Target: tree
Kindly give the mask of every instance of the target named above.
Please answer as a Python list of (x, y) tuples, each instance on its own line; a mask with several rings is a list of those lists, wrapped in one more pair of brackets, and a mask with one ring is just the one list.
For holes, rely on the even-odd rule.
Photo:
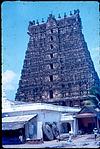
[(95, 107), (95, 104), (91, 101), (88, 99), (84, 101), (83, 100), (83, 105), (86, 106), (90, 106)]
[(95, 87), (97, 86), (93, 87), (90, 89), (90, 99), (96, 106), (96, 107), (100, 108), (100, 87)]
[(84, 105), (87, 106), (92, 106), (96, 108), (96, 107), (100, 108), (100, 88), (98, 87), (92, 87), (89, 92), (90, 93), (86, 98), (85, 96), (85, 100), (83, 102)]
[(100, 103), (100, 87), (92, 87), (89, 92), (91, 93), (89, 94), (96, 96), (98, 99)]

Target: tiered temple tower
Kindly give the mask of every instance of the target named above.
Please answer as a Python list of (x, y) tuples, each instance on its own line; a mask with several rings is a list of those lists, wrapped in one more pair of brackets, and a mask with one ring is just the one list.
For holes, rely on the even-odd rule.
[(28, 33), (30, 37), (26, 53), (22, 71), (21, 76), (19, 83), (19, 87), (16, 94), (15, 100), (19, 101), (32, 102), (44, 102), (64, 105), (71, 106), (77, 105), (81, 105), (81, 103), (84, 99), (83, 97), (88, 95), (89, 91), (92, 86), (99, 86), (100, 82), (96, 72), (87, 47), (87, 44), (84, 39), (84, 35), (82, 33), (82, 28), (81, 19), (79, 14), (79, 10), (74, 10), (74, 14), (70, 13), (70, 16), (66, 16), (64, 13), (64, 18), (61, 19), (60, 14), (57, 20), (51, 13), (49, 16), (46, 23), (44, 23), (43, 19), (41, 24), (39, 24), (38, 19), (35, 25), (35, 21), (29, 23), (28, 29)]

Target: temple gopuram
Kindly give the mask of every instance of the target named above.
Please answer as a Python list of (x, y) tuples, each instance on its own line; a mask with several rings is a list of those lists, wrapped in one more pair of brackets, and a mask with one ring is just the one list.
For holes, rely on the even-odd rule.
[(65, 12), (62, 19), (59, 13), (57, 20), (53, 14), (49, 15), (45, 23), (43, 17), (40, 24), (38, 20), (36, 21), (30, 21), (28, 28), (29, 41), (26, 52), (23, 67), (21, 72), (21, 76), (19, 82), (19, 86), (15, 98), (16, 101), (50, 103), (60, 105), (73, 106), (77, 105), (81, 106), (82, 102), (85, 97), (89, 95), (89, 91), (92, 87), (96, 86), (100, 86), (100, 81), (94, 67), (87, 45), (82, 32), (82, 24), (79, 10), (74, 10), (74, 13), (70, 12), (70, 14), (68, 17)]

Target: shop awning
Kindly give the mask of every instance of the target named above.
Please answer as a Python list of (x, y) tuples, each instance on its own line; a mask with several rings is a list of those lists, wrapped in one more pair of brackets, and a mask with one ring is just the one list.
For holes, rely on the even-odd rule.
[(25, 123), (27, 122), (36, 116), (38, 115), (36, 114), (32, 114), (34, 115), (28, 115), (18, 116), (6, 117), (2, 118), (2, 130), (13, 130), (21, 128), (23, 128)]
[(18, 129), (23, 128), (25, 123), (24, 122), (20, 123), (22, 122), (8, 122), (10, 123), (6, 122), (3, 122), (2, 125), (2, 130), (14, 130)]
[(97, 115), (93, 113), (84, 113), (76, 115), (76, 118), (81, 118), (92, 117), (96, 117)]
[(62, 115), (61, 117), (61, 121), (70, 121), (74, 120), (72, 115)]

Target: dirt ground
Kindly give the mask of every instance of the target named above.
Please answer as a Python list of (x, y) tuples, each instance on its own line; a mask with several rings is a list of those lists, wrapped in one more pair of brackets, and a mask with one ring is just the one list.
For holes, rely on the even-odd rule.
[(72, 141), (68, 141), (68, 138), (64, 139), (66, 140), (60, 141), (56, 140), (50, 141), (45, 141), (41, 144), (30, 144), (28, 143), (16, 145), (3, 145), (4, 148), (100, 148), (100, 136), (99, 134), (97, 138), (95, 141), (94, 134), (87, 134), (85, 135), (79, 135), (75, 137), (72, 137)]

